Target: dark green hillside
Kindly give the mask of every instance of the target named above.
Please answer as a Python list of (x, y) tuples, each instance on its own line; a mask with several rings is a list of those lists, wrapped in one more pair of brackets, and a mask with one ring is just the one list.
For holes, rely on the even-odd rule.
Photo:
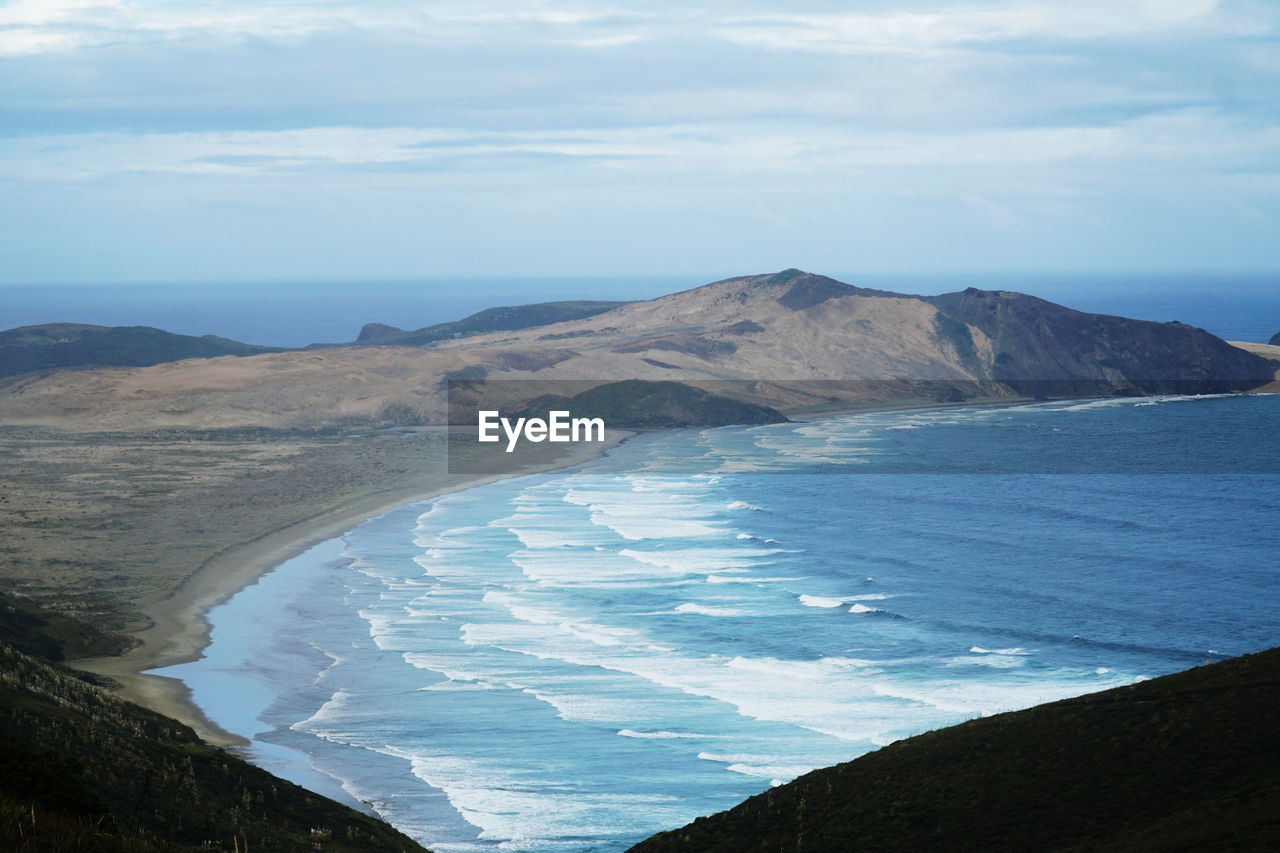
[(106, 633), (82, 621), (45, 610), (27, 602), (0, 593), (0, 642), (8, 644), (22, 652), (47, 658), (54, 661), (119, 654), (127, 650), (132, 644), (132, 640), (122, 635)]
[(1278, 332), (1272, 336), (1268, 343), (1274, 346), (1280, 346), (1280, 332)]
[(490, 308), (483, 310), (460, 320), (437, 324), (412, 331), (406, 331), (382, 324), (373, 323), (365, 326), (356, 340), (357, 344), (388, 344), (412, 346), (423, 346), (439, 341), (501, 331), (512, 331), (594, 316), (630, 303), (622, 301), (604, 301), (576, 300)]
[(199, 337), (176, 334), (145, 326), (111, 327), (64, 323), (22, 327), (0, 332), (0, 377), (50, 369), (91, 366), (147, 366), (189, 358), (206, 358), (229, 355), (248, 355), (281, 351), (277, 348), (253, 346), (210, 335)]
[(0, 850), (27, 853), (199, 850), (310, 851), (422, 851), (421, 847), (380, 821), (297, 787), (199, 740), (188, 727), (118, 698), (72, 673), (0, 643)]
[(847, 763), (814, 772), (751, 799), (730, 810), (649, 839), (633, 848), (633, 853), (787, 851), (821, 853), (835, 851), (1280, 850), (1280, 648), (1133, 685), (970, 722), (907, 739)]
[[(772, 408), (738, 401), (674, 381), (626, 380), (600, 385), (571, 397), (548, 395), (531, 401), (517, 416), (547, 418), (551, 409), (566, 409), (575, 417), (601, 418), (609, 428), (655, 428), (782, 423), (789, 419)], [(475, 423), (473, 417), (462, 422)]]

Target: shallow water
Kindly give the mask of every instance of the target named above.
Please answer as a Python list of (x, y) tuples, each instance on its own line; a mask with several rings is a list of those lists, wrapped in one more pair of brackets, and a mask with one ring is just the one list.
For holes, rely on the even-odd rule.
[(1125, 683), (1277, 644), (1280, 466), (1265, 452), (1280, 426), (1280, 396), (1098, 401), (846, 416), (805, 423), (645, 435), (578, 469), (505, 481), (399, 509), (290, 561), (212, 612), (213, 641), (204, 660), (164, 671), (188, 681), (197, 703), (225, 728), (252, 737), (258, 763), (318, 790), (357, 799), (437, 851), (527, 850), (619, 851), (652, 833), (722, 809), (813, 768), (849, 759), (917, 731)]

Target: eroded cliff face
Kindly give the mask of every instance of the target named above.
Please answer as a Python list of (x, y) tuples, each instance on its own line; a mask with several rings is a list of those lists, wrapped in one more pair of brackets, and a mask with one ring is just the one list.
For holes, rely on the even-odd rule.
[(421, 345), (358, 346), (233, 358), (195, 359), (134, 369), (86, 370), (14, 377), (0, 387), (0, 424), (50, 424), (83, 429), (233, 426), (295, 427), (446, 422), (446, 381), (536, 380), (528, 398), (558, 391), (545, 383), (575, 382), (570, 397), (587, 384), (633, 380), (717, 383), (714, 393), (786, 411), (853, 404), (1030, 396), (1081, 396), (1250, 390), (1273, 379), (1275, 365), (1192, 327), (1083, 313), (1019, 293), (976, 289), (926, 298), (862, 288), (796, 269), (780, 273), (732, 278), (644, 302), (587, 306), (592, 313), (523, 328), (475, 333)]

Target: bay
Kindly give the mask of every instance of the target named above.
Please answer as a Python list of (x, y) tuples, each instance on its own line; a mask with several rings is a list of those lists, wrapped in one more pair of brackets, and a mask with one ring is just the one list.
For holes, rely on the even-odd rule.
[(486, 485), (399, 509), (290, 561), (210, 614), (214, 637), (203, 661), (162, 671), (183, 678), (214, 721), (254, 740), (249, 752), (266, 768), (363, 805), (440, 851), (621, 851), (650, 834), (725, 808), (809, 770), (855, 757), (901, 737), (968, 719), (1139, 680), (1274, 645), (1278, 636), (1280, 467), (1266, 449), (1280, 426), (1280, 395), (1079, 401), (847, 415), (804, 423), (646, 434), (583, 467)]

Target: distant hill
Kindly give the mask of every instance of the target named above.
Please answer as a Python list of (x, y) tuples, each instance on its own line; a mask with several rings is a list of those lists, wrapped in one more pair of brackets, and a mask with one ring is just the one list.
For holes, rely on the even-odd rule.
[(228, 355), (242, 356), (281, 351), (280, 348), (254, 346), (211, 335), (199, 337), (176, 334), (145, 326), (113, 327), (65, 323), (21, 327), (0, 332), (0, 377), (16, 375), (41, 370), (88, 366), (147, 366), (190, 358), (209, 358)]
[(1280, 850), (1280, 739), (1275, 736), (1275, 713), (1280, 692), (1280, 648), (1128, 686), (973, 721), (903, 740), (850, 762), (813, 772), (755, 797), (730, 810), (656, 836), (632, 848), (631, 853), (748, 853), (780, 850), (813, 853), (836, 851)]
[[(55, 323), (21, 327), (0, 332), (0, 378), (43, 370), (86, 367), (143, 367), (191, 358), (210, 358), (227, 355), (245, 356), (287, 351), (291, 348), (250, 345), (213, 335), (195, 336), (181, 335), (146, 326), (114, 327), (69, 323)], [(581, 300), (542, 303), (486, 309), (459, 320), (408, 331), (380, 323), (365, 324), (355, 342), (348, 344), (314, 344), (302, 350), (324, 350), (360, 345), (426, 346), (436, 342), (501, 331), (519, 330), (593, 316), (629, 303), (617, 301), (597, 301)]]
[(1269, 345), (1280, 346), (1280, 332), (1278, 332), (1268, 341)]
[(206, 850), (305, 851), (423, 851), (422, 847), (384, 823), (271, 775), (230, 753), (204, 744), (185, 725), (123, 700), (68, 670), (0, 642), (0, 850), (16, 853), (70, 853), (76, 851), (147, 853)]
[(373, 323), (364, 326), (356, 340), (356, 344), (422, 346), (441, 341), (494, 332), (525, 329), (594, 316), (630, 303), (622, 301), (595, 301), (581, 300), (538, 303), (529, 305), (498, 307), (483, 310), (460, 320), (437, 324), (412, 331), (405, 331), (388, 325)]
[(48, 424), (77, 429), (115, 429), (141, 426), (338, 428), (447, 423), (445, 384), (452, 379), (529, 382), (529, 393), (504, 409), (519, 410), (557, 381), (594, 385), (630, 380), (717, 385), (716, 394), (790, 414), (868, 405), (920, 405), (1033, 397), (1066, 397), (1247, 391), (1274, 381), (1275, 364), (1193, 327), (1085, 313), (1016, 292), (979, 290), (925, 297), (858, 287), (791, 268), (778, 273), (731, 278), (650, 300), (630, 303), (559, 303), (492, 309), (459, 321), (408, 333), (388, 326), (367, 326), (361, 336), (365, 345), (277, 353), (229, 362), (198, 361), (103, 375), (63, 372), (0, 386), (0, 424)]

